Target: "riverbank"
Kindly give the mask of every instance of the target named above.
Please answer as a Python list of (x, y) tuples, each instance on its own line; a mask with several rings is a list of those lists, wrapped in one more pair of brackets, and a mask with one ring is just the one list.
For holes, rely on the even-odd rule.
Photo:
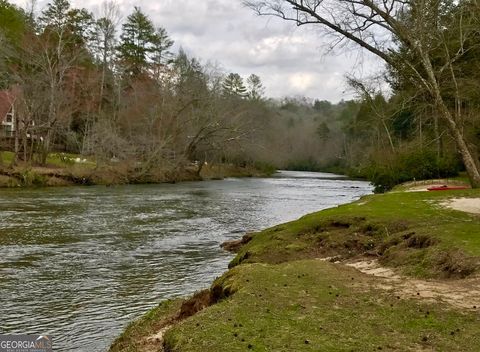
[(44, 167), (37, 166), (21, 165), (10, 167), (0, 166), (0, 188), (77, 186), (82, 185), (109, 185), (142, 184), (172, 183), (188, 181), (217, 180), (229, 177), (266, 177), (272, 175), (275, 170), (267, 168), (260, 168), (252, 166), (238, 166), (231, 164), (214, 164), (203, 166), (200, 173), (196, 165), (187, 165), (171, 167), (163, 166), (144, 170), (134, 164), (118, 163), (110, 163), (99, 166), (95, 163), (87, 161), (66, 163), (58, 159)]
[(480, 198), (480, 190), (438, 192), (401, 192), (367, 196), (353, 203), (306, 216), (296, 221), (271, 228), (246, 238), (228, 271), (208, 289), (188, 299), (166, 302), (129, 326), (111, 347), (111, 351), (155, 351), (162, 348), (166, 351), (233, 351), (256, 350), (284, 351), (383, 350), (391, 351), (422, 350), (475, 351), (480, 344), (477, 330), (480, 323), (480, 218), (475, 214), (448, 208), (453, 199), (464, 198), (469, 199)]

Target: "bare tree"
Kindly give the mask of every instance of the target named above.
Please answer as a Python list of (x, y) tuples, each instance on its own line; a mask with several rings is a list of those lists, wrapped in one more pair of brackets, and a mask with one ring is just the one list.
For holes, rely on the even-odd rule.
[[(462, 158), (473, 187), (480, 188), (480, 171), (474, 152), (468, 143), (464, 131), (464, 106), (461, 101), (460, 87), (454, 64), (470, 51), (469, 42), (477, 33), (476, 16), (479, 4), (474, 1), (465, 6), (462, 2), (454, 6), (451, 1), (435, 0), (261, 0), (245, 1), (246, 5), (255, 10), (258, 14), (276, 16), (295, 23), (300, 26), (307, 25), (317, 25), (331, 37), (333, 46), (343, 45), (352, 42), (376, 55), (421, 89), (425, 90), (431, 98), (439, 115), (446, 123)], [(456, 101), (453, 107), (448, 103), (447, 94), (441, 85), (446, 75), (453, 83), (453, 93)], [(445, 14), (455, 6), (458, 15), (462, 20), (453, 27), (450, 18)], [(446, 40), (445, 33), (447, 27), (457, 33)], [(412, 55), (418, 58), (418, 66), (411, 62)], [(472, 5), (477, 10), (472, 12)]]

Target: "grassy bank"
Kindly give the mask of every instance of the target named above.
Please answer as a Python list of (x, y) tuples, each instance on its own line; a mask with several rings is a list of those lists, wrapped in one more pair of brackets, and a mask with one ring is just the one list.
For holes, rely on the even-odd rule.
[[(480, 197), (480, 190), (453, 192), (390, 193), (365, 197), (357, 202), (306, 216), (296, 221), (271, 228), (247, 238), (231, 265), (231, 269), (215, 282), (210, 289), (175, 305), (161, 306), (130, 326), (112, 346), (111, 351), (194, 351), (411, 351), (479, 351), (480, 308), (466, 300), (463, 309), (439, 299), (428, 299), (424, 293), (397, 290), (395, 285), (380, 278), (364, 274), (344, 264), (354, 260), (373, 259), (408, 279), (413, 278), (422, 284), (424, 278), (436, 278), (434, 282), (452, 289), (468, 284), (466, 290), (479, 285), (480, 253), (480, 216), (448, 209), (443, 205), (452, 197)], [(329, 262), (318, 258), (333, 257)]]
[(228, 177), (262, 177), (271, 175), (275, 170), (252, 166), (242, 167), (230, 164), (216, 164), (204, 166), (199, 175), (197, 165), (162, 165), (146, 168), (137, 162), (106, 162), (99, 164), (93, 159), (71, 154), (50, 154), (45, 166), (34, 166), (20, 163), (12, 167), (13, 152), (1, 152), (3, 167), (0, 163), (0, 188), (65, 186), (78, 185), (110, 185), (133, 184), (164, 183), (172, 183), (186, 181), (195, 181), (207, 179), (222, 179)]

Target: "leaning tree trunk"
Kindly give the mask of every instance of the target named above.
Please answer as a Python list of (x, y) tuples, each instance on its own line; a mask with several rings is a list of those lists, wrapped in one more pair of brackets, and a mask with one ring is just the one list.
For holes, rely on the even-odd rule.
[(472, 186), (472, 188), (480, 188), (480, 173), (478, 165), (472, 152), (468, 146), (467, 142), (461, 128), (458, 125), (451, 113), (442, 101), (439, 101), (439, 106), (442, 116), (447, 122), (451, 133), (456, 143), (459, 152), (461, 156), (468, 175)]
[(430, 91), (442, 118), (446, 121), (451, 134), (454, 139), (470, 180), (472, 188), (480, 188), (480, 173), (478, 165), (472, 152), (468, 146), (462, 127), (457, 122), (456, 116), (451, 113), (443, 98), (441, 90), (434, 71), (432, 63), (429, 56), (423, 51), (421, 47), (416, 47), (417, 51), (420, 55), (422, 59), (423, 65), (427, 73), (428, 80), (427, 81), (430, 85)]

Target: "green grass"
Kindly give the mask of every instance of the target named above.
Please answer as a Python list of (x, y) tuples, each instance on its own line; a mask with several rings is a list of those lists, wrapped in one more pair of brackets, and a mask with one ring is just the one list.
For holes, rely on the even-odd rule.
[(10, 152), (2, 151), (0, 151), (0, 159), (4, 164), (8, 165), (12, 163), (14, 157), (14, 153)]
[[(364, 197), (360, 201), (308, 215), (296, 221), (266, 230), (256, 235), (250, 243), (243, 247), (232, 263), (232, 267), (241, 262), (260, 262), (275, 263), (302, 258), (335, 255), (356, 255), (369, 249), (375, 250), (390, 243), (396, 243), (389, 250), (398, 250), (418, 256), (418, 252), (432, 253), (440, 248), (453, 252), (460, 249), (466, 257), (480, 257), (480, 216), (444, 208), (441, 204), (453, 197), (480, 197), (480, 190), (466, 190), (462, 191), (392, 193)], [(427, 236), (436, 241), (435, 245), (423, 248), (405, 248), (405, 244), (398, 239), (409, 234), (415, 236)], [(413, 269), (425, 276), (437, 276), (436, 268), (427, 268), (434, 262), (420, 262), (405, 263), (405, 270), (412, 273), (411, 265), (426, 265), (425, 270)]]
[[(338, 255), (346, 258), (368, 252), (377, 254), (383, 264), (398, 268), (408, 275), (424, 277), (461, 277), (478, 272), (480, 253), (480, 216), (447, 209), (440, 204), (454, 197), (480, 197), (479, 190), (461, 191), (402, 193), (393, 193), (369, 196), (350, 204), (308, 215), (296, 221), (280, 225), (255, 234), (250, 242), (242, 248), (231, 264), (231, 269), (214, 283), (212, 290), (218, 286), (231, 293), (228, 297), (188, 318), (177, 322), (165, 335), (165, 347), (168, 352), (233, 351), (418, 351), (478, 351), (480, 318), (478, 311), (457, 309), (440, 302), (429, 302), (416, 298), (399, 298), (393, 291), (377, 288), (375, 279), (343, 265), (321, 261), (317, 258)], [(150, 350), (138, 345), (142, 338), (127, 330), (121, 337), (127, 343), (112, 351), (137, 351), (132, 346), (141, 351), (159, 350), (159, 345)], [(136, 331), (142, 331), (143, 320), (139, 320)], [(169, 315), (157, 315), (160, 324)], [(129, 345), (129, 340), (138, 341)]]
[[(79, 165), (90, 167), (95, 167), (96, 165), (95, 161), (88, 157), (83, 156), (78, 154), (66, 153), (50, 153), (47, 158), (47, 165), (60, 168), (65, 168), (76, 164), (74, 160), (78, 158), (82, 159), (86, 159), (86, 163), (79, 163)], [(1, 156), (1, 160), (2, 160), (4, 164), (9, 165), (12, 163), (14, 156), (13, 152), (4, 151), (0, 151)]]
[[(47, 158), (47, 165), (58, 167), (67, 167), (78, 164), (88, 168), (93, 168), (96, 166), (96, 162), (87, 157), (78, 154), (64, 153), (51, 153)], [(76, 163), (74, 160), (78, 158), (82, 160), (87, 160), (83, 163)]]
[(145, 349), (145, 338), (156, 334), (163, 326), (164, 321), (175, 314), (181, 306), (182, 300), (169, 300), (163, 302), (155, 308), (151, 310), (141, 318), (136, 321), (129, 324), (125, 331), (111, 346), (110, 351), (136, 352)]
[(425, 349), (439, 351), (477, 351), (480, 344), (480, 337), (477, 330), (480, 319), (475, 313), (463, 313), (411, 299), (399, 299), (394, 295), (370, 287), (371, 279), (353, 270), (317, 260), (303, 260), (274, 265), (256, 264), (242, 265), (232, 270), (227, 279), (228, 284), (237, 286), (238, 290), (233, 296), (209, 308), (178, 324), (166, 334), (166, 343), (170, 351), (194, 352), (201, 351), (364, 351), (404, 351)]

